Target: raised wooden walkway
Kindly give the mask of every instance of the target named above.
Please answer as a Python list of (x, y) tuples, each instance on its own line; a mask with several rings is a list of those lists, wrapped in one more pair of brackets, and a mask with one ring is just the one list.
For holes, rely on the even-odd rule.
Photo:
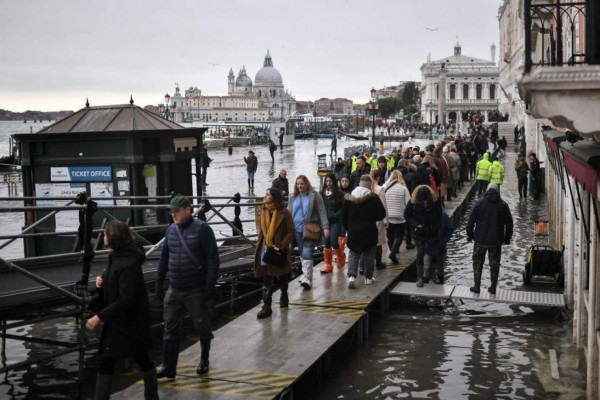
[[(210, 370), (206, 375), (198, 376), (195, 371), (199, 361), (200, 345), (194, 345), (180, 354), (177, 379), (158, 385), (161, 398), (172, 400), (203, 399), (268, 399), (293, 398), (292, 387), (302, 376), (315, 369), (318, 377), (328, 369), (331, 351), (335, 344), (348, 334), (353, 335), (359, 345), (368, 334), (368, 312), (377, 301), (380, 309), (386, 309), (388, 293), (405, 269), (415, 257), (415, 250), (409, 250), (399, 256), (400, 265), (388, 265), (388, 269), (375, 271), (376, 283), (365, 287), (363, 276), (357, 278), (356, 289), (348, 289), (347, 267), (329, 274), (319, 274), (320, 265), (315, 268), (312, 290), (306, 291), (301, 288), (297, 279), (291, 282), (289, 289), (290, 307), (281, 311), (278, 306), (279, 291), (274, 294), (273, 316), (259, 321), (256, 316), (261, 306), (257, 306), (216, 331), (212, 345)], [(143, 398), (143, 385), (141, 381), (112, 397), (116, 399), (132, 399)]]
[(563, 293), (536, 292), (531, 291), (498, 289), (496, 294), (492, 295), (483, 286), (480, 293), (474, 293), (470, 291), (469, 287), (460, 285), (441, 285), (427, 284), (420, 288), (411, 282), (399, 282), (389, 293), (394, 295), (417, 296), (450, 300), (465, 300), (507, 303), (548, 307), (565, 307), (565, 301)]

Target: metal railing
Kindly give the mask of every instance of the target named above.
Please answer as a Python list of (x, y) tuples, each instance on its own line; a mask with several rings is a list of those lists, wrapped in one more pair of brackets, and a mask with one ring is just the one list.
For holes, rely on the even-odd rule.
[[(558, 0), (548, 0), (544, 2), (532, 0), (525, 0), (524, 16), (525, 32), (525, 73), (529, 72), (532, 67), (545, 66), (570, 66), (578, 64), (600, 64), (600, 55), (595, 49), (598, 45), (598, 39), (589, 34), (597, 30), (597, 26), (600, 22), (597, 17), (598, 13), (597, 6), (590, 0), (575, 2), (562, 2)], [(584, 46), (577, 46), (582, 42)]]

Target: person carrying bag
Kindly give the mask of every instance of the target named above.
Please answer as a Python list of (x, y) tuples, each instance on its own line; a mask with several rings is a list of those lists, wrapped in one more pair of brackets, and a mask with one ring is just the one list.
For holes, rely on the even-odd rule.
[(278, 284), (281, 291), (280, 308), (287, 308), (289, 303), (287, 291), (288, 287), (289, 277), (292, 267), (290, 256), (290, 246), (295, 234), (294, 225), (291, 214), (285, 206), (284, 199), (281, 191), (274, 188), (266, 189), (263, 206), (260, 216), (260, 229), (254, 259), (254, 276), (262, 279), (262, 292), (263, 306), (256, 317), (260, 319), (267, 318), (272, 315), (272, 295)]

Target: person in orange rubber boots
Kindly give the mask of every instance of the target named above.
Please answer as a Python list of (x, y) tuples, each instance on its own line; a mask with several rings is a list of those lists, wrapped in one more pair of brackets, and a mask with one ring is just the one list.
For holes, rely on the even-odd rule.
[(345, 261), (345, 256), (343, 252), (343, 248), (340, 248), (339, 239), (344, 237), (344, 231), (341, 216), (342, 205), (344, 200), (344, 195), (339, 189), (336, 177), (334, 173), (328, 173), (325, 178), (324, 184), (320, 193), (323, 199), (330, 228), (330, 236), (325, 239), (325, 243), (323, 251), (324, 259), (324, 264), (320, 271), (323, 273), (330, 273), (333, 269), (333, 253), (335, 253), (337, 266), (339, 268), (343, 268)]

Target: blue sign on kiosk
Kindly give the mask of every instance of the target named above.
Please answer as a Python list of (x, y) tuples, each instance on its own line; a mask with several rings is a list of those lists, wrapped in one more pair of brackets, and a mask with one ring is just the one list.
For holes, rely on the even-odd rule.
[(55, 182), (59, 181), (64, 182), (87, 182), (110, 181), (112, 180), (112, 170), (111, 166), (74, 166), (68, 167), (51, 167), (51, 181)]

